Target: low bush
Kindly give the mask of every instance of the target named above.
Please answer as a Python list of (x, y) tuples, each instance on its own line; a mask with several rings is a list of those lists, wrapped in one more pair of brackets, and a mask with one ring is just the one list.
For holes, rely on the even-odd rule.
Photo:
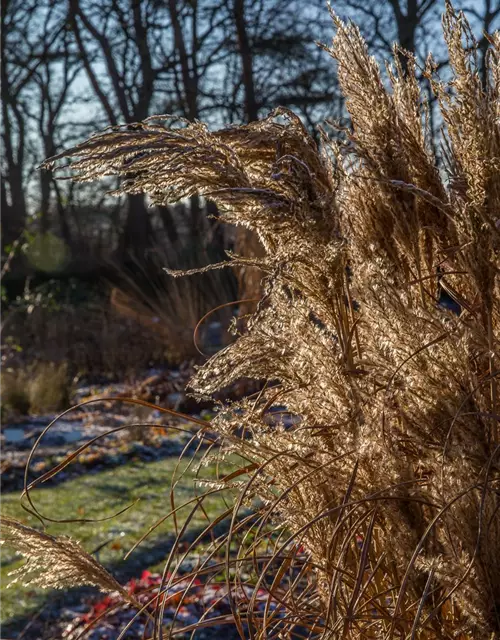
[(45, 296), (35, 291), (27, 301), (11, 304), (4, 314), (2, 361), (4, 367), (20, 369), (38, 361), (66, 363), (71, 376), (87, 376), (94, 377), (107, 376), (123, 378), (147, 367), (167, 360), (168, 349), (161, 335), (132, 318), (125, 317), (115, 309), (110, 299), (110, 287), (103, 286), (102, 292), (89, 291), (79, 300), (67, 299), (46, 301)]

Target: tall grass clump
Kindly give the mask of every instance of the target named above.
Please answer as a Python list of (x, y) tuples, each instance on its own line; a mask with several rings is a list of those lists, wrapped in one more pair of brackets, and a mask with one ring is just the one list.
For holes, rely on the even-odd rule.
[[(439, 80), (430, 57), (425, 70), (439, 105), (443, 122), (443, 167), (440, 171), (430, 149), (425, 106), (415, 75), (416, 63), (412, 55), (396, 51), (387, 84), (356, 27), (333, 17), (337, 31), (329, 52), (335, 60), (352, 125), (342, 143), (332, 143), (325, 134), (319, 147), (295, 115), (281, 108), (260, 122), (213, 132), (198, 121), (173, 130), (155, 116), (137, 128), (119, 127), (106, 131), (46, 163), (72, 156), (71, 178), (86, 181), (109, 175), (123, 175), (122, 191), (149, 193), (156, 202), (174, 201), (198, 193), (215, 201), (226, 221), (256, 231), (265, 250), (265, 257), (232, 257), (233, 266), (258, 266), (262, 273), (263, 295), (243, 334), (199, 369), (191, 383), (199, 397), (209, 397), (246, 376), (263, 382), (261, 393), (221, 407), (210, 428), (219, 435), (222, 457), (235, 452), (249, 461), (240, 474), (231, 473), (218, 484), (239, 489), (228, 543), (242, 530), (236, 560), (227, 552), (226, 577), (236, 591), (248, 580), (255, 590), (244, 604), (232, 597), (233, 617), (243, 638), (289, 637), (291, 633), (328, 638), (494, 638), (500, 633), (500, 561), (498, 391), (500, 297), (498, 271), (500, 200), (500, 35), (491, 37), (486, 87), (481, 84), (476, 63), (476, 48), (464, 17), (448, 6), (442, 22), (452, 70), (448, 82)], [(259, 588), (272, 594), (265, 607), (256, 607)], [(237, 517), (249, 504), (259, 511), (250, 521)], [(445, 292), (460, 312), (452, 313), (441, 302)]]
[[(159, 246), (155, 246), (149, 261), (157, 268), (158, 274), (154, 279), (143, 271), (142, 275), (148, 286), (134, 280), (131, 274), (124, 269), (117, 270), (119, 285), (112, 290), (111, 300), (112, 306), (124, 316), (134, 320), (157, 334), (165, 346), (165, 352), (169, 363), (175, 365), (190, 359), (199, 358), (199, 349), (193, 336), (200, 320), (207, 315), (212, 322), (217, 320), (224, 329), (230, 325), (232, 310), (230, 303), (236, 299), (236, 280), (231, 272), (215, 271), (196, 275), (190, 278), (173, 279), (165, 271), (167, 266), (176, 268), (182, 265), (184, 269), (201, 264), (207, 260), (207, 251), (194, 245), (188, 256), (183, 255), (185, 251), (167, 251)], [(136, 268), (140, 271), (142, 266), (136, 262)]]

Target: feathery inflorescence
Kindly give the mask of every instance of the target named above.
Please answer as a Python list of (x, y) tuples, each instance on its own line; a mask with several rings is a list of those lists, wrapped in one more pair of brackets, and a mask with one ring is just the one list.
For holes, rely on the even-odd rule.
[(9, 585), (21, 581), (26, 585), (43, 588), (54, 589), (62, 589), (71, 587), (88, 585), (95, 586), (106, 592), (118, 592), (128, 600), (130, 599), (128, 595), (119, 584), (93, 557), (86, 553), (82, 546), (76, 541), (64, 536), (55, 537), (28, 526), (8, 516), (0, 516), (1, 543), (10, 546), (26, 559), (25, 563), (10, 573), (15, 578)]
[[(492, 36), (486, 87), (481, 84), (475, 60), (475, 46), (464, 17), (448, 6), (443, 21), (452, 75), (447, 83), (436, 78), (431, 57), (425, 71), (439, 104), (445, 128), (443, 142), (444, 170), (440, 170), (430, 149), (425, 124), (426, 110), (415, 75), (416, 60), (408, 54), (404, 69), (397, 51), (387, 87), (357, 28), (334, 17), (337, 32), (329, 52), (335, 60), (353, 128), (342, 145), (324, 138), (319, 148), (296, 116), (282, 108), (258, 123), (212, 132), (197, 121), (175, 129), (152, 117), (135, 130), (123, 126), (101, 134), (45, 163), (46, 169), (62, 158), (77, 157), (70, 166), (72, 179), (93, 180), (108, 175), (123, 175), (122, 191), (147, 193), (160, 204), (198, 193), (214, 200), (227, 221), (256, 231), (266, 256), (247, 259), (233, 255), (233, 265), (255, 264), (262, 270), (264, 295), (242, 336), (199, 369), (191, 383), (198, 396), (208, 397), (244, 377), (263, 382), (260, 394), (222, 407), (211, 426), (220, 436), (222, 455), (236, 452), (255, 464), (250, 479), (243, 482), (235, 510), (260, 500), (260, 511), (251, 524), (254, 535), (243, 539), (235, 569), (237, 585), (245, 559), (255, 557), (265, 540), (274, 545), (265, 563), (256, 562), (257, 583), (275, 596), (275, 606), (254, 614), (251, 601), (244, 616), (257, 638), (283, 637), (298, 624), (313, 638), (491, 638), (500, 633), (500, 561), (498, 391), (500, 294), (498, 277), (500, 237), (500, 36)], [(449, 311), (442, 302), (445, 294), (458, 311)]]

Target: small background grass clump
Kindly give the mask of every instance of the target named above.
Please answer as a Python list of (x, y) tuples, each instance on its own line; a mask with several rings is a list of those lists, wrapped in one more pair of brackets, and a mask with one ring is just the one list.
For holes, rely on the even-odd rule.
[(52, 414), (67, 408), (72, 393), (72, 381), (69, 375), (67, 363), (38, 362), (24, 367), (4, 368), (2, 372), (2, 415), (5, 420), (13, 415), (44, 414)]

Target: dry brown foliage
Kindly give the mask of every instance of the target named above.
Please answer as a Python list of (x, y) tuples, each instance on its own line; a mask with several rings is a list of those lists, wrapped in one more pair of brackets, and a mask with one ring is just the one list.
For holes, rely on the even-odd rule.
[[(214, 200), (227, 221), (256, 230), (266, 253), (262, 259), (233, 258), (233, 265), (257, 264), (263, 273), (265, 293), (243, 336), (205, 363), (191, 383), (199, 396), (208, 396), (246, 376), (267, 382), (261, 394), (224, 407), (213, 421), (224, 455), (235, 451), (250, 461), (250, 480), (232, 474), (220, 483), (240, 484), (230, 538), (237, 532), (238, 510), (260, 498), (260, 512), (247, 526), (254, 534), (243, 536), (234, 569), (236, 586), (245, 580), (243, 568), (252, 562), (257, 576), (253, 583), (272, 592), (276, 605), (254, 614), (255, 598), (233, 612), (242, 636), (261, 638), (286, 637), (297, 624), (313, 638), (494, 638), (500, 633), (500, 561), (498, 391), (500, 297), (498, 274), (500, 198), (500, 35), (492, 37), (487, 87), (481, 85), (466, 19), (448, 6), (443, 22), (453, 75), (447, 83), (438, 80), (430, 58), (426, 67), (446, 128), (443, 138), (445, 166), (441, 172), (427, 144), (426, 111), (414, 73), (416, 62), (409, 55), (406, 76), (396, 55), (388, 89), (357, 28), (334, 17), (336, 33), (330, 52), (335, 61), (353, 126), (343, 144), (332, 144), (325, 136), (319, 149), (296, 116), (282, 108), (261, 122), (214, 132), (198, 122), (171, 129), (155, 116), (136, 128), (123, 127), (104, 132), (46, 163), (46, 168), (62, 157), (77, 157), (71, 165), (73, 179), (90, 181), (108, 175), (123, 175), (123, 191), (150, 193), (160, 204), (198, 193)], [(444, 289), (462, 310), (454, 315), (438, 303)], [(269, 417), (280, 404), (294, 419), (291, 425)]]

